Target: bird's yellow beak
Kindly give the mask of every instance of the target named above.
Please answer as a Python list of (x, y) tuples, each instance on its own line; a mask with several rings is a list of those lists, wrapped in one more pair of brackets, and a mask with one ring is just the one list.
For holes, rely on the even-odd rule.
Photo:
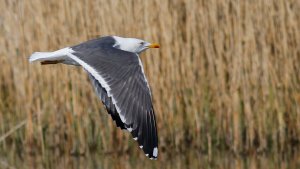
[(160, 46), (160, 45), (156, 43), (153, 43), (149, 45), (148, 48), (159, 48)]

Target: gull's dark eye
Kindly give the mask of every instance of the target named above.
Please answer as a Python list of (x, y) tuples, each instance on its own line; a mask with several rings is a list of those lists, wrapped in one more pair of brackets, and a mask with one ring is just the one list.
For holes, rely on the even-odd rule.
[(140, 45), (144, 45), (144, 42), (140, 42)]

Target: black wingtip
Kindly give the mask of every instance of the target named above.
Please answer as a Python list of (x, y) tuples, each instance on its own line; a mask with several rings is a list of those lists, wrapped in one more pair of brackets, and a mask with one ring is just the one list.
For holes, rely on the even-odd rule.
[(157, 160), (158, 153), (158, 149), (159, 148), (155, 147), (151, 150), (149, 151), (151, 152), (147, 152), (146, 154), (145, 149), (143, 149), (143, 147), (141, 148), (144, 150), (145, 154), (150, 160)]
[[(139, 145), (140, 149), (142, 149), (147, 157), (152, 160), (157, 160), (158, 154), (158, 147), (151, 148), (143, 146), (144, 145)], [(134, 140), (138, 140), (136, 139), (134, 138)]]

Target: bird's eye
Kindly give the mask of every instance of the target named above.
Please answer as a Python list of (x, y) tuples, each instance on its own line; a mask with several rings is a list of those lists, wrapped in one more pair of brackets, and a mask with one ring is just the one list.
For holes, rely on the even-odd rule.
[(144, 45), (144, 42), (140, 42), (140, 45)]

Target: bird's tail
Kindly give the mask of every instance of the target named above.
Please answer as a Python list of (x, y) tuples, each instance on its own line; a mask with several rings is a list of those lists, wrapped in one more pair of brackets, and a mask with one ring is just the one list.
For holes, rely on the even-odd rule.
[(69, 48), (65, 48), (52, 52), (36, 52), (32, 54), (29, 58), (29, 62), (32, 62), (39, 61), (43, 64), (54, 64), (62, 62), (67, 58), (67, 53), (68, 55), (71, 51), (71, 49)]

